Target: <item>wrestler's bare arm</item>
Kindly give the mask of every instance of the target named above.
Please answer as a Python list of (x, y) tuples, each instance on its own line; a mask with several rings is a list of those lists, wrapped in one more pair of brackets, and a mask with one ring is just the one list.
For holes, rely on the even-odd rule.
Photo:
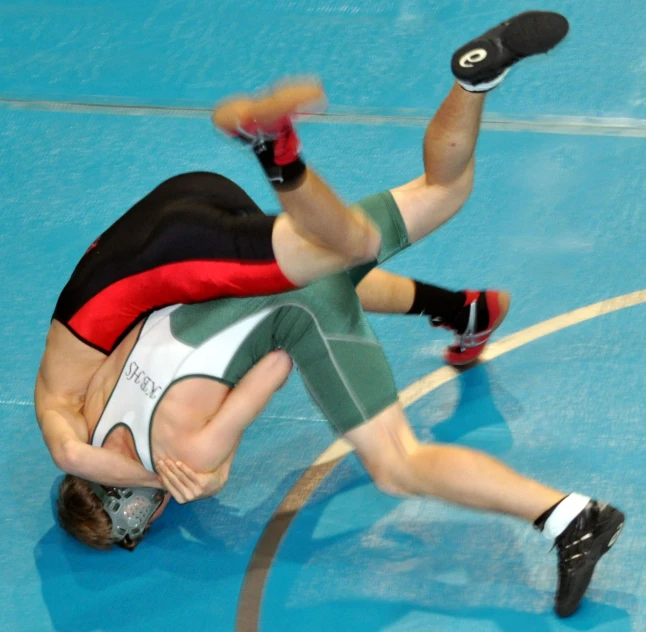
[(162, 481), (178, 503), (183, 503), (208, 497), (218, 493), (225, 485), (237, 449), (245, 429), (254, 421), (270, 401), (273, 394), (283, 386), (293, 366), (289, 355), (282, 351), (274, 351), (263, 358), (249, 371), (227, 397), (217, 412), (209, 421), (201, 432), (196, 435), (192, 441), (190, 462), (179, 465), (170, 459), (158, 461), (156, 465)]
[(84, 418), (71, 402), (63, 400), (54, 400), (50, 398), (41, 398), (42, 404), (37, 409), (38, 418), (45, 442), (56, 465), (65, 472), (106, 485), (115, 486), (140, 486), (159, 487), (159, 478), (153, 473), (149, 472), (138, 462), (120, 453), (88, 445), (87, 428)]
[(34, 395), (36, 416), (41, 428), (45, 442), (56, 464), (63, 469), (74, 443), (87, 443), (89, 438), (87, 424), (82, 414), (85, 398), (91, 378), (105, 360), (105, 356), (83, 344), (79, 341), (59, 323), (54, 320), (47, 336), (46, 345), (37, 376)]
[(82, 413), (88, 387), (92, 377), (105, 360), (105, 356), (80, 342), (58, 322), (54, 321), (48, 334), (45, 352), (40, 365), (35, 388), (35, 401), (36, 415), (46, 444), (56, 465), (65, 472), (107, 485), (120, 486), (159, 486), (159, 480), (156, 475), (149, 472), (139, 463), (124, 455), (89, 445), (88, 425)]
[(61, 407), (48, 407), (41, 413), (40, 422), (44, 438), (56, 465), (64, 472), (109, 486), (126, 487), (136, 486), (145, 487), (160, 487), (159, 478), (153, 473), (149, 472), (138, 462), (117, 452), (103, 448), (91, 446), (79, 439), (73, 428), (76, 424), (73, 417), (77, 416), (82, 419), (82, 415)]
[[(242, 379), (226, 398), (219, 410), (200, 433), (200, 443), (206, 447), (200, 456), (205, 467), (196, 469), (203, 471), (211, 471), (222, 467), (230, 459), (245, 430), (259, 415), (268, 404), (273, 394), (283, 386), (288, 377), (293, 365), (288, 354), (282, 351), (275, 351), (262, 358)], [(197, 466), (197, 458), (192, 464)]]

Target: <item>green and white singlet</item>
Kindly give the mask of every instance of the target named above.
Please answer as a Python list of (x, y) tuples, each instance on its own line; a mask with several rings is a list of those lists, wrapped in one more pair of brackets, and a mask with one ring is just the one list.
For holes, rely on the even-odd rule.
[(111, 430), (120, 423), (132, 429), (138, 453), (145, 467), (153, 472), (150, 444), (150, 427), (155, 410), (170, 386), (180, 380), (192, 377), (209, 377), (233, 388), (255, 364), (273, 350), (282, 349), (291, 356), (310, 394), (336, 433), (343, 434), (373, 417), (397, 400), (397, 390), (385, 355), (360, 305), (355, 286), (371, 268), (409, 246), (407, 233), (400, 213), (390, 193), (382, 193), (362, 200), (359, 204), (378, 226), (382, 235), (382, 245), (378, 261), (324, 279), (304, 288), (277, 295), (242, 298), (220, 299), (198, 304), (173, 306), (154, 313), (147, 319), (93, 435), (92, 445), (101, 445)]

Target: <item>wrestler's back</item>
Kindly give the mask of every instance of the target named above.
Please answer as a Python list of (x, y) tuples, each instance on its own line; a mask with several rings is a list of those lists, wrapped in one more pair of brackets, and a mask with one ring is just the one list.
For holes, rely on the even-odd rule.
[[(202, 462), (196, 463), (196, 454), (201, 454), (193, 449), (194, 439), (217, 412), (230, 390), (227, 386), (213, 380), (201, 378), (191, 378), (172, 385), (164, 395), (155, 411), (151, 426), (152, 452), (154, 460), (168, 458), (184, 461), (195, 469), (206, 468)], [(89, 384), (83, 412), (88, 425), (88, 441), (94, 432), (140, 333), (143, 323), (139, 323), (123, 340), (101, 366), (95, 373)], [(120, 425), (108, 436), (103, 445), (110, 450), (111, 445), (117, 449), (125, 443), (129, 447), (132, 454), (136, 454), (134, 441), (129, 430)], [(210, 451), (210, 462), (215, 461), (213, 451)], [(223, 460), (228, 454), (223, 454)]]

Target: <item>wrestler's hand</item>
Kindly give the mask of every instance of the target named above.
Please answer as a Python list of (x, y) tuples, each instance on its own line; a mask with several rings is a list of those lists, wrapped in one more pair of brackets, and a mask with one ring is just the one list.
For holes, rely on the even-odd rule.
[(156, 465), (158, 473), (163, 484), (177, 502), (181, 504), (210, 497), (218, 493), (224, 486), (226, 480), (218, 470), (207, 473), (196, 473), (183, 463), (174, 461), (169, 458), (164, 461), (158, 461)]

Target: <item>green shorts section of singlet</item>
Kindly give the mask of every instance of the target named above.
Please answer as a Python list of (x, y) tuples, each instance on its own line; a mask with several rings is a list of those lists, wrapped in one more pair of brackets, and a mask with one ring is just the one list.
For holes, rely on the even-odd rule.
[[(232, 387), (258, 362), (273, 350), (282, 349), (290, 354), (310, 394), (336, 433), (343, 434), (375, 416), (398, 399), (396, 387), (385, 355), (364, 314), (355, 291), (352, 274), (361, 279), (376, 263), (364, 270), (334, 275), (299, 290), (272, 296), (224, 299), (193, 305), (182, 306), (171, 314), (171, 331), (176, 338), (191, 346), (198, 347), (214, 336), (249, 317), (262, 312), (264, 316), (249, 332), (232, 357), (221, 379)], [(379, 262), (391, 257), (409, 244), (401, 216), (390, 194), (379, 194), (359, 203), (379, 226), (382, 234), (382, 246)]]
[(408, 234), (403, 218), (391, 193), (387, 191), (364, 198), (355, 204), (363, 209), (377, 225), (381, 232), (381, 246), (378, 259), (352, 269), (347, 272), (355, 286), (375, 267), (410, 246)]

